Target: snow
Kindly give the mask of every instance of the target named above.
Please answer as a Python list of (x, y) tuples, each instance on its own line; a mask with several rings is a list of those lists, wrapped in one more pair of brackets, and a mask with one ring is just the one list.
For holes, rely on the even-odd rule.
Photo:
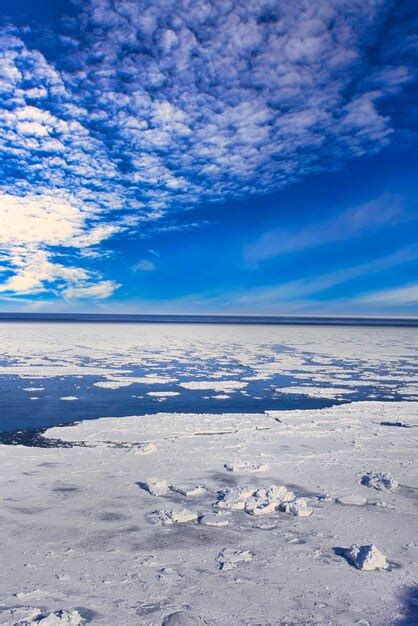
[[(417, 486), (415, 426), (418, 422), (418, 403), (411, 400), (351, 402), (345, 395), (347, 403), (322, 409), (276, 410), (277, 403), (264, 413), (161, 413), (81, 421), (75, 425), (50, 428), (43, 436), (48, 447), (0, 446), (2, 573), (0, 580), (0, 624), (35, 624), (40, 615), (63, 625), (69, 614), (88, 623), (152, 626), (190, 624), (368, 624), (412, 623), (410, 590), (416, 585), (418, 549), (414, 533), (417, 526), (416, 494)], [(47, 325), (0, 325), (0, 374), (22, 376), (28, 385), (51, 376), (95, 376), (106, 382), (170, 380), (210, 381), (224, 388), (225, 382), (250, 382), (264, 380), (276, 390), (275, 375), (300, 376), (298, 384), (318, 390), (356, 389), (355, 378), (373, 381), (379, 392), (414, 385), (416, 331), (404, 329), (281, 328), (185, 327), (114, 325), (61, 325), (59, 334)], [(225, 464), (254, 463), (270, 467), (264, 472), (225, 471)], [(153, 496), (143, 485), (147, 482), (157, 486)], [(57, 439), (73, 446), (54, 448)], [(310, 512), (306, 517), (291, 512)]]
[[(403, 612), (402, 589), (413, 585), (418, 554), (411, 535), (416, 514), (415, 503), (405, 490), (418, 487), (415, 468), (416, 446), (409, 429), (379, 426), (384, 419), (402, 421), (418, 417), (418, 404), (411, 402), (359, 402), (318, 410), (290, 410), (273, 414), (161, 414), (85, 421), (72, 426), (49, 428), (44, 437), (86, 444), (68, 448), (26, 448), (19, 446), (0, 446), (2, 539), (8, 547), (3, 550), (3, 565), (8, 574), (0, 579), (2, 606), (28, 605), (27, 599), (14, 596), (41, 588), (46, 595), (28, 603), (51, 611), (85, 607), (105, 623), (159, 625), (166, 616), (185, 607), (209, 623), (239, 623), (244, 615), (250, 623), (268, 623), (279, 618), (291, 623), (340, 623), (364, 619), (377, 624), (389, 623)], [(355, 572), (335, 551), (338, 547), (369, 545), (373, 541), (401, 566), (382, 578), (375, 592), (356, 579)], [(372, 489), (359, 483), (362, 468), (373, 467), (380, 458), (381, 470), (398, 478), (400, 485), (396, 491), (384, 491), (387, 506), (361, 506), (361, 521), (357, 506), (343, 506), (335, 500), (346, 495), (370, 496)], [(261, 459), (270, 466), (269, 473), (242, 474), (224, 471), (225, 455), (238, 457), (238, 449), (243, 461)], [(219, 570), (217, 558), (226, 548), (234, 552), (250, 552), (253, 560), (235, 563), (236, 568)], [(301, 497), (314, 513), (306, 518), (280, 510), (283, 499), (297, 506)], [(154, 496), (138, 486), (153, 477), (165, 487)], [(135, 455), (136, 446), (152, 441), (156, 449), (153, 454)], [(197, 497), (186, 494), (201, 484), (208, 490)], [(246, 575), (238, 584), (228, 577), (239, 571)], [(162, 568), (175, 570), (179, 575), (161, 574)]]
[(340, 504), (347, 506), (361, 506), (365, 505), (367, 501), (365, 497), (360, 495), (353, 494), (351, 495), (347, 495), (338, 497), (336, 501)]

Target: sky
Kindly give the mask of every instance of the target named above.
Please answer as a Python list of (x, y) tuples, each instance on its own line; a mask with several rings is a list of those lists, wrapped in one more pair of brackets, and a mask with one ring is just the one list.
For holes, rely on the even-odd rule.
[(276, 0), (2, 0), (0, 11), (0, 311), (337, 315), (418, 315), (418, 7), (415, 0), (294, 0), (290, 3)]

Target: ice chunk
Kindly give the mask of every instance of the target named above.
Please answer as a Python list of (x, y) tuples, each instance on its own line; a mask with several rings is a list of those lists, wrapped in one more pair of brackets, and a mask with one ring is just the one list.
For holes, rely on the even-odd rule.
[(243, 551), (235, 550), (230, 548), (226, 548), (217, 556), (216, 561), (218, 562), (218, 566), (221, 571), (228, 570), (232, 569), (236, 567), (238, 563), (251, 561), (253, 557), (252, 553), (248, 551)]
[(390, 473), (376, 472), (368, 472), (362, 476), (361, 480), (361, 484), (366, 486), (371, 487), (377, 490), (390, 491), (394, 491), (398, 486), (398, 482), (394, 479)]
[[(81, 626), (85, 624), (85, 620), (76, 609), (69, 610), (43, 611), (37, 608), (29, 607), (17, 607), (0, 611), (0, 624), (7, 624), (15, 626)], [(8, 621), (3, 621), (4, 617)]]
[(292, 515), (297, 516), (306, 517), (312, 515), (313, 511), (308, 505), (306, 499), (302, 498), (298, 498), (290, 502), (281, 504), (281, 509), (285, 512)]
[(377, 569), (386, 569), (388, 566), (386, 556), (379, 551), (375, 544), (368, 545), (353, 545), (346, 551), (345, 555), (346, 559), (354, 565), (359, 570), (371, 571)]
[(153, 478), (149, 478), (144, 484), (145, 488), (151, 495), (156, 496), (163, 496), (167, 495), (169, 488), (167, 481), (163, 479)]
[(171, 614), (164, 618), (161, 626), (203, 626), (206, 622), (201, 619), (200, 617), (196, 616), (191, 613), (184, 611), (179, 611)]
[(149, 443), (138, 444), (135, 448), (134, 450), (134, 454), (137, 455), (146, 455), (151, 454), (157, 451), (157, 446), (153, 443), (149, 442)]
[(201, 484), (197, 484), (199, 485), (179, 486), (171, 485), (171, 489), (187, 497), (197, 497), (207, 492), (207, 488)]
[(365, 505), (367, 501), (365, 500), (367, 499), (362, 496), (353, 494), (354, 495), (348, 495), (339, 497), (336, 499), (337, 503), (348, 506), (361, 506)]
[(269, 466), (266, 464), (249, 461), (244, 461), (242, 462), (238, 462), (226, 464), (224, 466), (228, 471), (235, 472), (240, 472), (253, 473), (264, 472), (269, 470)]
[(217, 506), (222, 509), (243, 510), (245, 509), (245, 501), (253, 495), (254, 491), (254, 487), (244, 486), (239, 486), (241, 487), (229, 488), (221, 492), (221, 496), (217, 503)]
[(272, 513), (280, 504), (291, 500), (295, 497), (293, 492), (288, 490), (285, 486), (272, 484), (268, 488), (257, 490), (252, 497), (247, 499), (245, 503), (245, 511), (250, 514), (257, 516)]
[(156, 511), (151, 514), (151, 518), (154, 524), (159, 525), (167, 525), (181, 523), (185, 523), (197, 520), (198, 516), (196, 512), (186, 509), (176, 509), (172, 510), (164, 510)]
[(210, 526), (220, 527), (228, 525), (230, 521), (223, 516), (212, 513), (208, 513), (199, 518), (199, 523), (203, 525)]

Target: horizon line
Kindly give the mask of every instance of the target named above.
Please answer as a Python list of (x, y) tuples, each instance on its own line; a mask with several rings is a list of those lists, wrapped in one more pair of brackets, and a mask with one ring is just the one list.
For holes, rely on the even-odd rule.
[(213, 324), (220, 323), (233, 324), (264, 324), (289, 325), (293, 324), (344, 325), (374, 325), (401, 326), (405, 327), (409, 325), (413, 327), (418, 326), (418, 316), (354, 315), (291, 315), (281, 314), (277, 315), (249, 314), (174, 314), (142, 313), (96, 313), (70, 312), (66, 313), (54, 312), (0, 312), (0, 322), (13, 321), (76, 322), (155, 323), (192, 323)]

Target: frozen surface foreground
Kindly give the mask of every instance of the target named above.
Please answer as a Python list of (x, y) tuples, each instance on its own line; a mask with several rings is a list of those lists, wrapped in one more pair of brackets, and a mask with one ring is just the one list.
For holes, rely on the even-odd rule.
[[(416, 332), (389, 329), (207, 327), (50, 325), (0, 325), (1, 374), (16, 376), (35, 398), (52, 377), (87, 377), (90, 383), (115, 383), (102, 388), (110, 397), (120, 389), (145, 384), (131, 378), (152, 378), (153, 398), (166, 398), (152, 414), (98, 419), (48, 429), (43, 436), (46, 441), (70, 447), (0, 446), (2, 574), (0, 578), (0, 624), (101, 624), (121, 626), (175, 624), (271, 625), (276, 624), (406, 625), (417, 623), (417, 494), (416, 441), (418, 414), (415, 362)], [(261, 412), (167, 412), (170, 395), (162, 395), (166, 383), (172, 393), (188, 392), (231, 397), (249, 389), (253, 380), (274, 381), (274, 388), (295, 387), (294, 395), (326, 397), (339, 405), (303, 410), (268, 410)], [(363, 402), (347, 392), (373, 380), (377, 397)], [(67, 393), (62, 403), (77, 412), (77, 393)], [(278, 385), (275, 376), (289, 377)]]

